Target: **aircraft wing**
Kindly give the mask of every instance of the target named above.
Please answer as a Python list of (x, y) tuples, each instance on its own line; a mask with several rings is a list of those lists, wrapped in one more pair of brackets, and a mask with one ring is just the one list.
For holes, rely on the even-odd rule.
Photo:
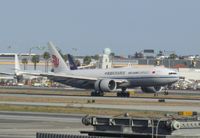
[(16, 75), (14, 73), (10, 73), (0, 72), (0, 75), (5, 75), (12, 76)]
[(56, 77), (55, 78), (59, 77), (58, 78), (72, 79), (83, 80), (91, 80), (95, 81), (99, 79), (95, 78), (89, 77), (80, 76), (76, 76), (72, 74), (70, 75), (68, 75), (60, 73), (52, 73), (54, 72), (48, 73), (38, 73), (24, 72), (23, 74), (27, 75), (40, 76), (45, 77), (52, 78)]
[[(22, 74), (30, 75), (39, 76), (46, 77), (50, 79), (54, 79), (58, 78), (64, 80), (62, 79), (69, 80), (84, 80), (92, 82), (94, 82), (100, 79), (107, 79), (107, 78), (97, 78), (91, 77), (79, 76), (71, 74), (54, 73), (53, 72), (47, 73), (32, 73), (28, 72), (30, 73), (26, 72), (28, 73), (24, 73)], [(117, 83), (118, 87), (124, 87), (129, 83), (128, 80), (124, 79), (117, 79), (113, 78), (112, 80), (113, 80)], [(108, 78), (108, 80), (109, 79), (111, 78)]]

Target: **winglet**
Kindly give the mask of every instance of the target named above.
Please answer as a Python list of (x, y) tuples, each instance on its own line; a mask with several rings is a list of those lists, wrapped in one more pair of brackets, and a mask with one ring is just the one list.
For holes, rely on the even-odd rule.
[(15, 74), (19, 74), (18, 73), (21, 69), (20, 68), (19, 59), (17, 54), (15, 54)]

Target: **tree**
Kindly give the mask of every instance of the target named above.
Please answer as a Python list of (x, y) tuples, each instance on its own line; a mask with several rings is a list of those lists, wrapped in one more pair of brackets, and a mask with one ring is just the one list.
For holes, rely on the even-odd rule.
[(65, 62), (69, 59), (68, 58), (67, 54), (63, 55), (62, 54), (62, 58), (63, 58)]
[(44, 52), (43, 57), (45, 60), (45, 72), (48, 72), (48, 69), (50, 56), (49, 52)]
[(139, 52), (136, 52), (134, 55), (135, 58), (144, 58), (144, 57), (143, 53)]
[(113, 53), (112, 51), (110, 54), (111, 57), (114, 57), (115, 55), (114, 51)]
[(85, 65), (89, 65), (91, 61), (91, 57), (89, 56), (85, 56), (83, 60), (83, 62)]
[(94, 56), (93, 58), (96, 60), (99, 60), (99, 55), (97, 54), (95, 55)]
[(80, 60), (76, 59), (78, 60), (75, 60), (76, 67), (77, 66), (81, 66), (81, 64)]
[(31, 58), (33, 59), (31, 59), (34, 64), (34, 70), (36, 70), (36, 66), (38, 62), (39, 64), (40, 59), (39, 55), (35, 55)]
[(22, 62), (24, 66), (24, 70), (26, 70), (26, 66), (28, 63), (28, 59), (27, 58), (23, 58), (22, 61)]
[(170, 54), (169, 58), (172, 59), (176, 59), (178, 57), (175, 53), (171, 53), (173, 54)]

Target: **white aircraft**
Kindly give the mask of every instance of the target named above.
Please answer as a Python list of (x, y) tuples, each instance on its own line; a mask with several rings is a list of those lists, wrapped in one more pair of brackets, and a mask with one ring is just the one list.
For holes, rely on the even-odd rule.
[(142, 87), (141, 88), (143, 92), (152, 93), (160, 92), (163, 86), (170, 85), (178, 81), (179, 77), (176, 71), (170, 69), (157, 67), (147, 68), (121, 68), (99, 69), (88, 69), (74, 70), (70, 70), (56, 49), (52, 42), (49, 42), (48, 45), (51, 55), (53, 68), (53, 72), (49, 73), (42, 73), (38, 75), (44, 76), (56, 82), (72, 86), (73, 87), (87, 89), (91, 89), (93, 90), (91, 94), (93, 96), (103, 96), (104, 92), (116, 91), (117, 89), (121, 89), (122, 91), (117, 93), (117, 96), (123, 96), (127, 97), (130, 95), (126, 91), (127, 87), (128, 88)]
[(15, 56), (15, 64), (14, 73), (0, 72), (0, 75), (4, 75), (9, 78), (13, 78), (11, 79), (17, 78), (18, 75), (18, 78), (20, 74), (19, 73), (20, 67), (18, 57), (16, 53)]
[[(15, 62), (14, 73), (12, 73), (0, 72), (0, 75), (5, 75), (10, 76), (7, 78), (11, 78), (15, 79), (13, 78), (17, 79), (17, 81), (21, 80), (22, 79), (32, 79), (37, 78), (39, 77), (34, 75), (36, 75), (42, 72), (37, 70), (38, 71), (33, 70), (35, 71), (32, 70), (30, 71), (25, 71), (21, 70), (18, 56), (19, 55), (15, 54)], [(26, 73), (34, 74), (32, 75), (30, 75)]]

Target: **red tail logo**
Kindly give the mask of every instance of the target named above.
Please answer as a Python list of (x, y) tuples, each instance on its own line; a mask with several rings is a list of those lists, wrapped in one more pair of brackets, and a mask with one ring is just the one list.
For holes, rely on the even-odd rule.
[(59, 65), (59, 59), (54, 55), (52, 55), (52, 60), (53, 66), (57, 68)]

